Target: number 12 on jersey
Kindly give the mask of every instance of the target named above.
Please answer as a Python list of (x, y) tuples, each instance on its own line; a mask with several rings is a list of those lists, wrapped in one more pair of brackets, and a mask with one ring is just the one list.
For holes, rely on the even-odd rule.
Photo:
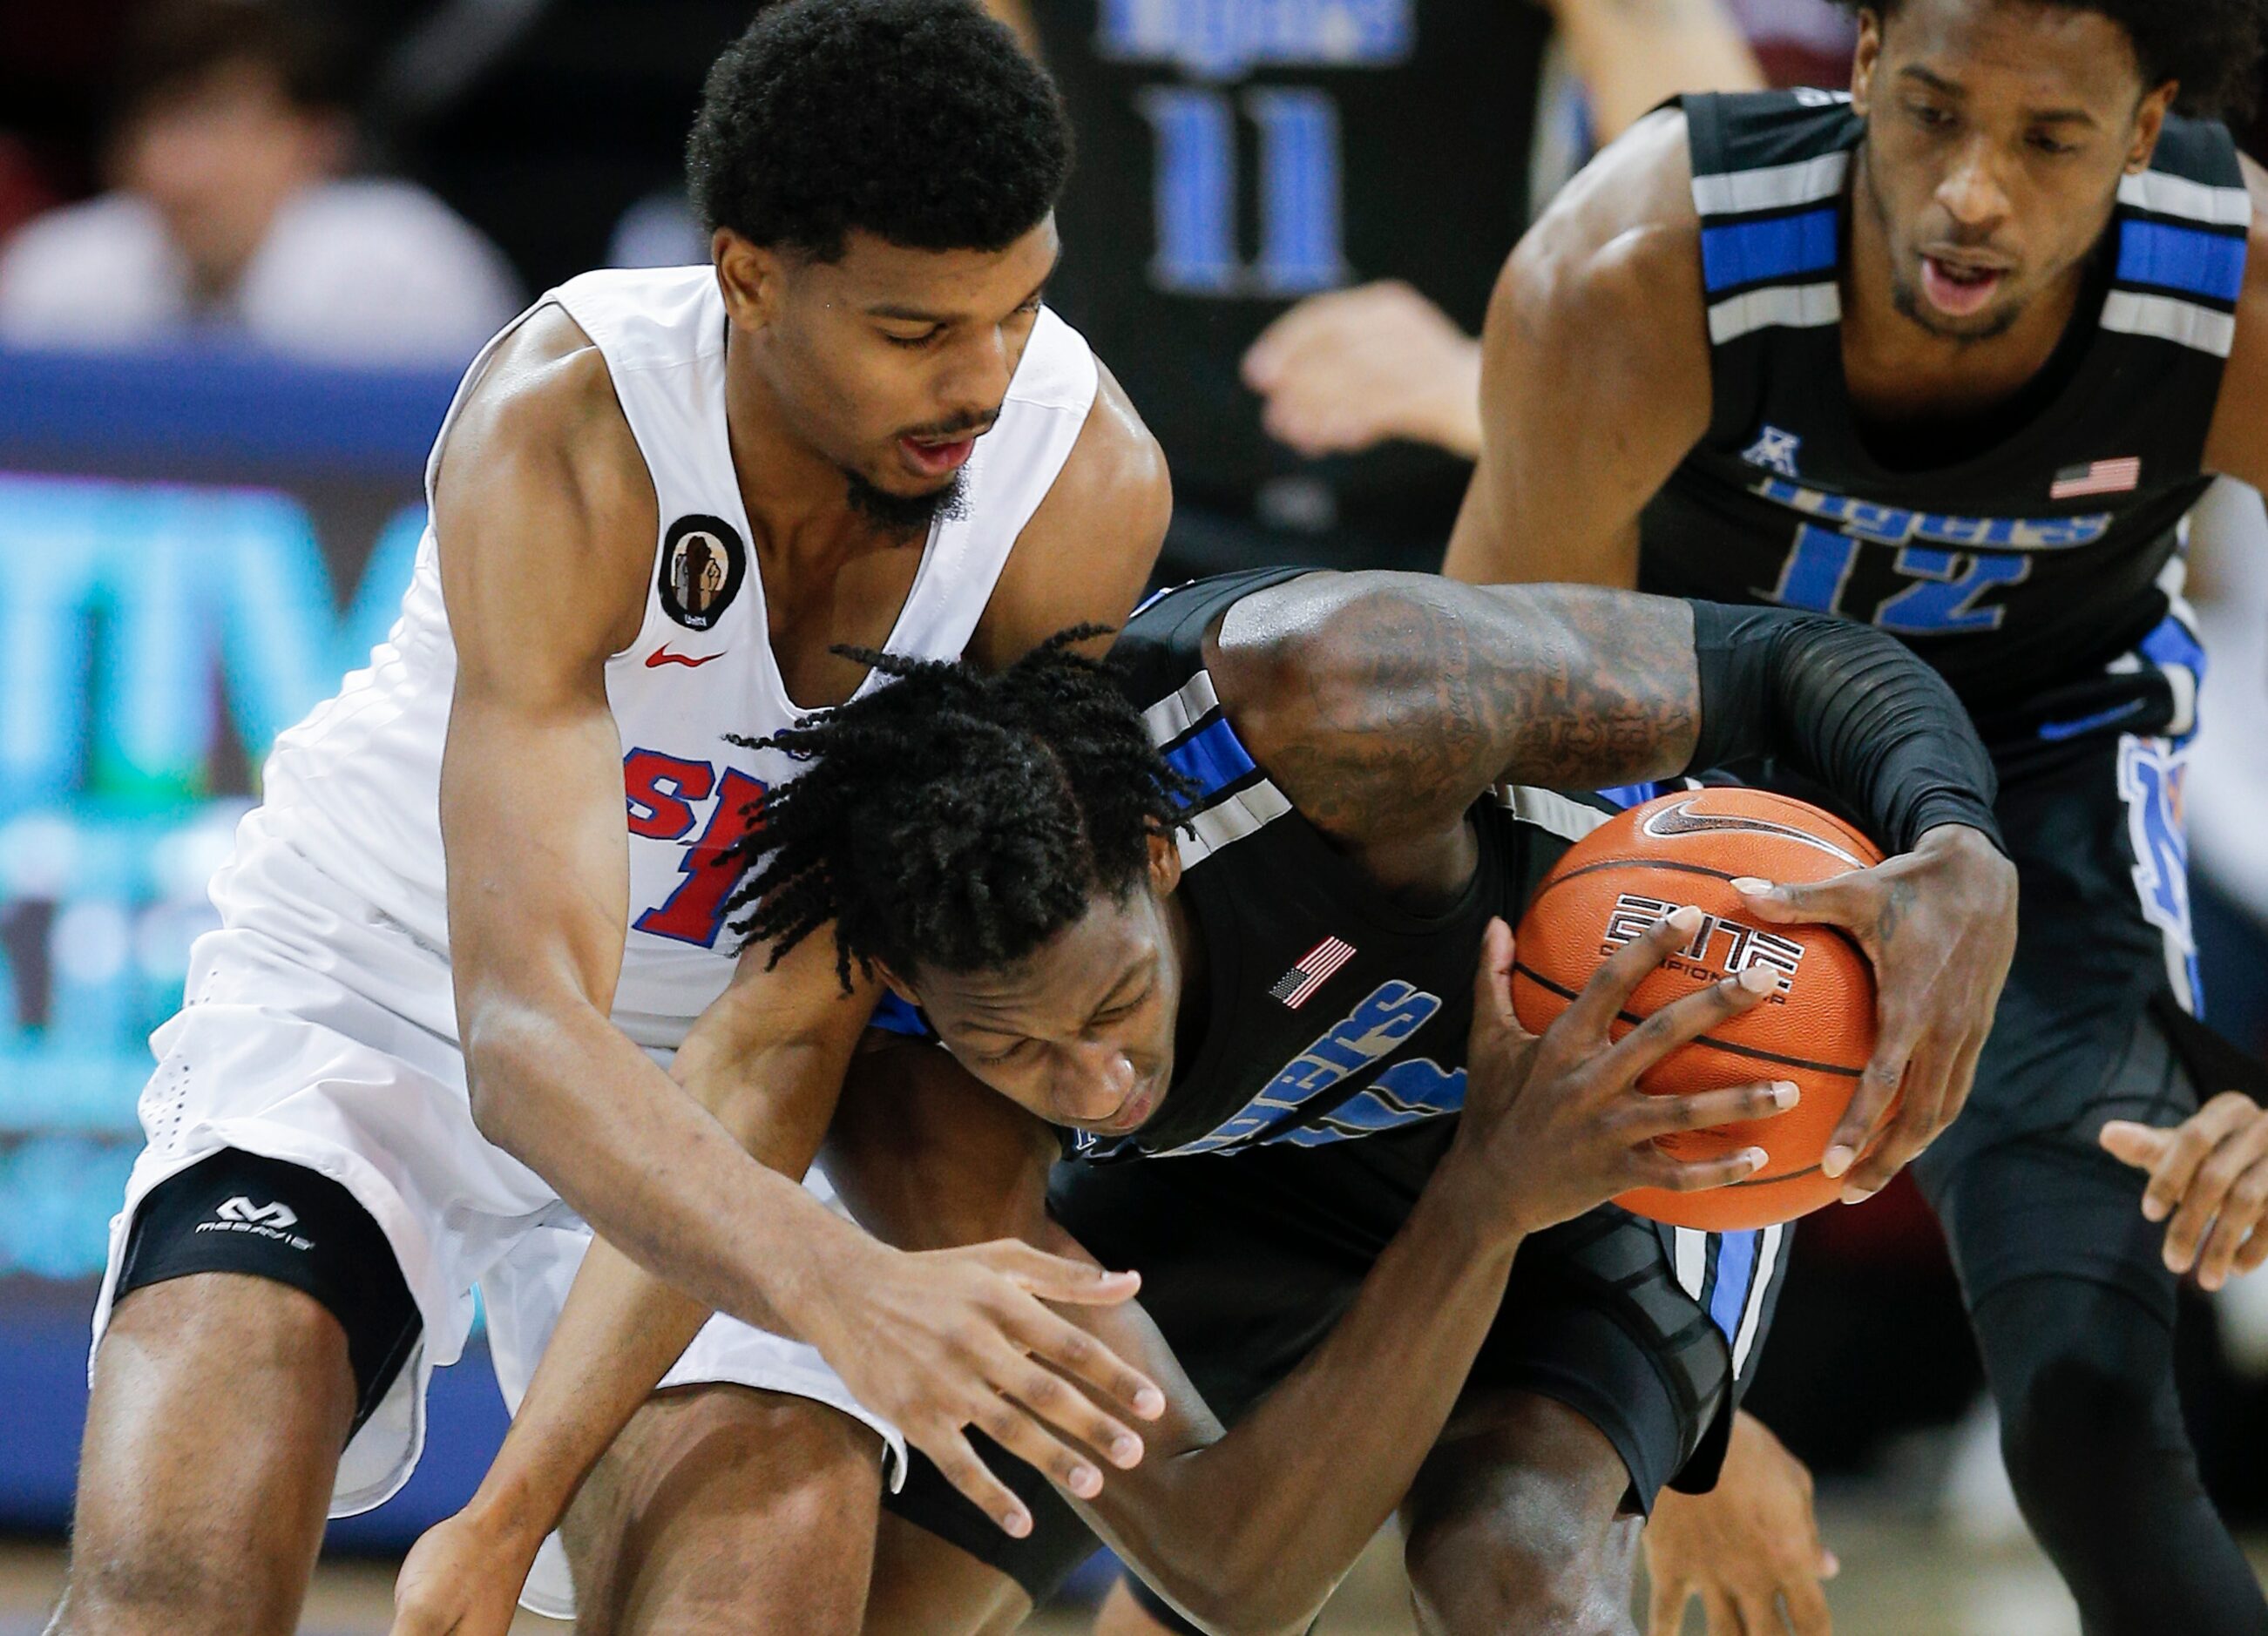
[(2007, 615), (2005, 606), (1982, 605), (1986, 594), (1998, 587), (2021, 583), (2030, 575), (2030, 561), (2023, 556), (1995, 553), (1970, 553), (1930, 546), (1902, 545), (1890, 566), (1897, 576), (1912, 583), (1881, 599), (1870, 613), (1847, 605), (1847, 593), (1865, 539), (1806, 523), (1800, 526), (1777, 585), (1757, 592), (1781, 605), (1863, 619), (1887, 631), (1911, 636), (1997, 631)]

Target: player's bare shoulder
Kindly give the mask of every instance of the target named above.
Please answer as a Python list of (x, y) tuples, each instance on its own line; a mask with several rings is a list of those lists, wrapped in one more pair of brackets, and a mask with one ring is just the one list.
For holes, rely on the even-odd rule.
[(518, 596), (523, 642), (545, 630), (578, 649), (602, 641), (610, 653), (635, 641), (659, 519), (652, 482), (600, 349), (562, 308), (545, 305), (502, 339), (464, 399), (441, 444), (435, 482), (435, 532), (452, 619), (464, 649), (491, 596)]
[(1172, 490), (1164, 453), (1118, 381), (1099, 360), (1096, 392), (1080, 432), (1046, 497), (1021, 532), (968, 649), (969, 657), (988, 666), (1003, 666), (1060, 629), (1079, 623), (1122, 624), (1151, 574), (1171, 515)]
[(2251, 211), (2244, 282), (2239, 294), (2235, 334), (2206, 451), (2207, 467), (2259, 487), (2268, 483), (2268, 170), (2247, 156), (2239, 155)]
[(1590, 163), (1554, 200), (1510, 257), (1492, 296), (1488, 330), (1547, 350), (1636, 350), (1689, 354), (1706, 368), (1705, 322), (1700, 275), (1700, 223), (1694, 202), (1686, 114), (1673, 106), (1645, 117)]

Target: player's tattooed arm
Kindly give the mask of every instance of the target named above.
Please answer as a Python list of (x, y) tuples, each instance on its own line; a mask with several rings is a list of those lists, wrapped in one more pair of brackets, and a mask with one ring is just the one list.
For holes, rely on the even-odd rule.
[(1499, 781), (1561, 788), (1602, 787), (1672, 775), (1689, 766), (1699, 738), (1701, 701), (1691, 606), (1679, 601), (1580, 587), (1469, 587), (1423, 575), (1314, 575), (1253, 594), (1231, 608), (1216, 635), (1210, 661), (1218, 689), (1248, 747), (1311, 823), (1355, 845), (1426, 837), (1458, 825), (1473, 800)]
[(1859, 1197), (1878, 1190), (1962, 1107), (2014, 944), (2015, 875), (1997, 840), (1992, 761), (1949, 687), (1895, 639), (1864, 626), (1781, 609), (1743, 610), (1573, 587), (1465, 587), (1418, 576), (1314, 575), (1254, 593), (1228, 611), (1208, 654), (1217, 689), (1248, 749), (1305, 816), (1350, 849), (1387, 889), (1439, 890), (1459, 848), (1471, 847), (1464, 811), (1494, 782), (1601, 789), (1771, 756), (1824, 783), (1898, 856), (1828, 884), (1760, 888), (1749, 903), (1761, 919), (1843, 925), (1873, 957), (1879, 976), (1880, 1042), (1824, 1163)]

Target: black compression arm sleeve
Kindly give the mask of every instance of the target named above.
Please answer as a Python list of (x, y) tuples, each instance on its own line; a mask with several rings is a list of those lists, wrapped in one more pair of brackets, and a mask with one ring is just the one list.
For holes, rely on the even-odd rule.
[(1826, 785), (1865, 818), (1870, 832), (1895, 852), (1909, 851), (1926, 830), (1945, 823), (1973, 825), (2007, 851), (1992, 810), (1998, 782), (1989, 755), (1953, 691), (1935, 671), (1894, 639), (1869, 627), (1821, 615), (1694, 602), (1702, 719), (1692, 771), (1705, 770), (1753, 756), (1778, 755)]

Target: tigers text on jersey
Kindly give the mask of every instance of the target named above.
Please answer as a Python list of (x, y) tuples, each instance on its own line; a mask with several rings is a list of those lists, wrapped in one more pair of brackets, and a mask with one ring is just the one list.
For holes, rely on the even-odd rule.
[[(789, 763), (728, 743), (727, 734), (762, 738), (805, 714), (787, 694), (769, 639), (764, 593), (729, 444), (725, 398), (726, 317), (711, 267), (588, 273), (546, 294), (597, 345), (658, 495), (659, 532), (637, 639), (607, 663), (605, 685), (622, 750), (630, 895), (615, 1020), (641, 1045), (670, 1047), (729, 979), (733, 939), (721, 922), (734, 875), (722, 857)], [(456, 661), (429, 525), (399, 621), (364, 668), (278, 741), (264, 773), (265, 802), (241, 825), (236, 853), (214, 880), (213, 899), (228, 923), (258, 922), (314, 968), (445, 1038), (455, 1038), (438, 791)], [(934, 523), (911, 591), (886, 645), (902, 654), (948, 659), (960, 655), (985, 607), (1012, 545), (1061, 471), (1094, 400), (1099, 372), (1084, 341), (1043, 310), (993, 429), (977, 442), (963, 476), (965, 503)], [(504, 335), (471, 365), (427, 467), (429, 503), (442, 441)]]
[(1572, 842), (1607, 820), (1615, 808), (1539, 790), (1504, 789), (1473, 807), (1481, 843), (1476, 875), (1454, 902), (1431, 914), (1405, 909), (1300, 815), (1245, 750), (1219, 701), (1201, 650), (1205, 634), (1241, 598), (1307, 570), (1276, 569), (1207, 579), (1152, 600), (1129, 622), (1113, 653), (1167, 759), (1202, 791), (1184, 811), (1182, 885), (1205, 947), (1207, 1000), (1203, 1033), (1152, 1119), (1130, 1137), (1077, 1139), (1077, 1152), (1092, 1159), (1222, 1152), (1268, 1141), (1312, 1145), (1381, 1133), (1455, 1112), (1462, 1106), (1473, 980), (1484, 934), (1491, 916), (1516, 920), (1532, 889)]
[(1835, 612), (1897, 634), (1944, 673), (1983, 721), (2122, 664), (2130, 697), (2104, 706), (2180, 725), (2195, 688), (2169, 671), (2193, 664), (2197, 643), (2179, 613), (2178, 524), (2208, 484), (2201, 468), (2244, 274), (2250, 204), (2232, 140), (2220, 126), (2169, 117), (2149, 171), (2126, 179), (2070, 334), (2037, 383), (2029, 415), (1996, 442), (1937, 470), (1891, 470), (1868, 451), (1845, 383), (1840, 322), (1852, 166), (1866, 130), (1845, 98), (1815, 92), (1685, 98), (1712, 353), (1712, 424), (1643, 516), (1640, 586), (1662, 594)]

